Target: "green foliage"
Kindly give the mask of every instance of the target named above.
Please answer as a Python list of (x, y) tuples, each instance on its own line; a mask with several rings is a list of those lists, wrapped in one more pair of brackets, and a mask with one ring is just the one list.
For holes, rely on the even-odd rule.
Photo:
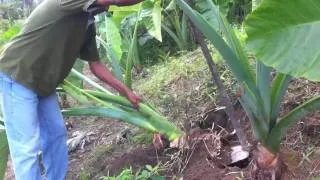
[(227, 15), (228, 13), (231, 9), (233, 5), (233, 0), (213, 0), (213, 3), (219, 7), (219, 10), (222, 14)]
[[(177, 0), (177, 4), (181, 7), (191, 20), (212, 43), (222, 56), (239, 82), (243, 87), (240, 100), (251, 122), (253, 128), (253, 132), (256, 138), (273, 153), (278, 152), (281, 140), (290, 125), (304, 116), (316, 111), (320, 108), (320, 97), (317, 97), (297, 107), (282, 118), (277, 120), (278, 113), (280, 108), (280, 103), (284, 95), (289, 83), (290, 77), (284, 74), (278, 74), (272, 84), (270, 76), (271, 68), (259, 62), (256, 63), (256, 73), (252, 73), (248, 58), (244, 49), (232, 29), (222, 16), (218, 14), (217, 7), (210, 1), (201, 1), (206, 4), (207, 11), (216, 12), (219, 24), (221, 21), (223, 35), (226, 41), (220, 36), (216, 21), (210, 21), (211, 16), (205, 16), (195, 11), (182, 0)], [(266, 46), (268, 39), (272, 33), (265, 31), (267, 27), (275, 34), (283, 33), (283, 26), (289, 31), (291, 36), (296, 36), (287, 24), (295, 25), (294, 21), (278, 20), (280, 19), (271, 12), (278, 11), (284, 11), (275, 6), (280, 1), (270, 0), (265, 0), (259, 7), (256, 13), (249, 18), (248, 22), (250, 23), (248, 37), (251, 48), (255, 50), (257, 57), (272, 59), (277, 55), (277, 60), (286, 59), (282, 49), (277, 50), (274, 43), (271, 52), (266, 51)], [(307, 58), (314, 59), (317, 55), (316, 50), (320, 48), (314, 44), (316, 43), (306, 41), (304, 47), (310, 48), (310, 54), (303, 51), (299, 55), (306, 58), (300, 58), (300, 66), (309, 62)], [(263, 18), (257, 15), (262, 15), (265, 22), (269, 22), (278, 25), (278, 28), (264, 24), (260, 20)], [(296, 70), (292, 65), (285, 67), (282, 64), (281, 70), (286, 69), (292, 73)], [(312, 20), (312, 16), (305, 16), (304, 22), (313, 22), (316, 16)], [(295, 48), (286, 47), (286, 52), (290, 52), (294, 53)], [(299, 1), (297, 4), (293, 3), (289, 7), (299, 7)], [(277, 43), (282, 42), (280, 39), (277, 39)], [(299, 35), (301, 31), (295, 31)], [(281, 22), (288, 22), (286, 25)], [(311, 31), (311, 36), (315, 34)], [(311, 68), (310, 72), (316, 68)], [(263, 32), (271, 33), (268, 35)], [(280, 6), (287, 8), (288, 6)], [(285, 44), (288, 42), (283, 42)]]
[(144, 169), (142, 169), (135, 173), (131, 168), (124, 169), (119, 175), (115, 176), (104, 176), (99, 179), (103, 180), (162, 180), (166, 179), (164, 177), (159, 175), (159, 167), (157, 166), (153, 167), (149, 165), (146, 165)]
[[(229, 3), (229, 10), (227, 16), (228, 21), (232, 24), (242, 24), (248, 14), (251, 13), (252, 9), (252, 0), (232, 0), (232, 3)], [(224, 1), (226, 0), (221, 0)]]
[[(99, 36), (97, 39), (100, 45), (104, 48), (108, 58), (110, 59), (109, 64), (112, 64), (113, 73), (121, 80), (124, 75), (124, 81), (128, 87), (131, 87), (132, 81), (132, 71), (133, 67), (139, 68), (141, 64), (138, 48), (138, 35), (140, 27), (143, 27), (147, 31), (149, 35), (162, 42), (161, 25), (161, 0), (147, 0), (139, 4), (131, 6), (122, 7), (110, 6), (108, 16), (100, 17), (102, 23), (98, 23)], [(123, 73), (121, 69), (125, 70), (123, 75)]]
[(21, 22), (17, 22), (13, 25), (3, 33), (0, 36), (0, 47), (4, 45), (4, 44), (8, 42), (16, 36), (20, 31), (22, 27), (22, 23)]
[[(152, 132), (158, 132), (167, 136), (169, 140), (175, 140), (181, 136), (181, 132), (173, 123), (169, 121), (151, 108), (147, 105), (143, 103), (139, 103), (139, 110), (135, 109), (129, 101), (125, 98), (120, 96), (114, 95), (110, 92), (77, 71), (73, 70), (72, 72), (81, 79), (89, 83), (96, 88), (98, 88), (98, 91), (93, 91), (82, 89), (69, 82), (66, 79), (62, 87), (66, 92), (82, 102), (84, 104), (88, 107), (72, 108), (63, 110), (63, 114), (67, 116), (103, 116), (113, 118), (124, 121), (139, 127), (143, 128)], [(93, 107), (92, 103), (97, 105)]]
[(9, 154), (9, 151), (7, 139), (5, 131), (3, 128), (2, 129), (0, 124), (0, 160), (1, 158), (0, 165), (0, 179), (4, 179), (5, 171), (6, 173), (7, 162)]
[(247, 19), (245, 23), (245, 27), (248, 34), (248, 46), (258, 59), (265, 64), (274, 68), (278, 71), (282, 73), (291, 75), (295, 77), (301, 77), (315, 81), (320, 81), (320, 73), (319, 69), (320, 65), (320, 58), (319, 54), (320, 44), (318, 40), (320, 35), (320, 18), (319, 14), (320, 6), (320, 1), (316, 0), (302, 0), (290, 1), (264, 0), (252, 14)]
[(172, 1), (165, 9), (163, 15), (164, 13), (164, 19), (161, 25), (163, 30), (169, 35), (176, 44), (178, 48), (180, 51), (187, 50), (191, 48), (192, 48), (193, 42), (190, 36), (189, 28), (188, 26), (187, 19), (183, 12), (176, 7), (175, 1)]
[(129, 139), (133, 144), (148, 145), (152, 144), (152, 133), (149, 132), (144, 130), (139, 130), (139, 131), (134, 134), (135, 135), (129, 136)]

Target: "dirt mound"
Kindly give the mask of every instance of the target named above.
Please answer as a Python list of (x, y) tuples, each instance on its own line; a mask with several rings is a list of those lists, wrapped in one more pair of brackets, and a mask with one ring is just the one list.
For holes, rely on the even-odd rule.
[(108, 171), (110, 175), (116, 175), (120, 173), (124, 168), (133, 168), (133, 170), (137, 170), (146, 166), (147, 165), (155, 166), (159, 164), (161, 162), (165, 162), (169, 160), (169, 157), (165, 155), (163, 151), (158, 151), (151, 146), (150, 147), (144, 148), (139, 148), (134, 150), (129, 153), (126, 153), (120, 156), (114, 158), (114, 160), (110, 161), (109, 166), (104, 169)]

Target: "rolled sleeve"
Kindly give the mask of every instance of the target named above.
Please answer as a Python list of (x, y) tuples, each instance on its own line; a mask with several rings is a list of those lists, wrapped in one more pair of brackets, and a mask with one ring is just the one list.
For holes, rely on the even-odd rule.
[(80, 54), (80, 58), (86, 61), (98, 61), (99, 59), (99, 55), (97, 47), (96, 39), (95, 35), (96, 35), (95, 31), (95, 27), (93, 23), (88, 29), (87, 36), (87, 40), (85, 44), (81, 50)]
[(88, 12), (89, 7), (94, 4), (96, 0), (57, 0), (62, 10), (74, 12), (78, 12), (83, 11)]

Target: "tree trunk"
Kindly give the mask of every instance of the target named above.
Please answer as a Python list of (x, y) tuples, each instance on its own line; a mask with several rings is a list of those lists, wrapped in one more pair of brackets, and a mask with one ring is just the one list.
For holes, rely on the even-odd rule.
[(283, 173), (285, 172), (286, 168), (285, 164), (283, 162), (280, 158), (278, 154), (274, 154), (269, 151), (268, 149), (261, 145), (258, 145), (257, 148), (254, 153), (255, 161), (255, 167), (253, 172), (253, 176), (255, 180), (281, 180), (283, 177)]

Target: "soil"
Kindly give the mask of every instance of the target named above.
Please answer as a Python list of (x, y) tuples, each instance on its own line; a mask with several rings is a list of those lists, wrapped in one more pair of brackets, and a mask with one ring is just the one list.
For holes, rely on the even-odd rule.
[[(141, 145), (132, 143), (129, 137), (136, 133), (132, 126), (118, 121), (95, 117), (77, 118), (66, 118), (69, 128), (68, 132), (70, 139), (75, 132), (83, 132), (87, 134), (82, 146), (70, 154), (68, 179), (98, 179), (103, 176), (119, 174), (123, 169), (131, 167), (136, 171), (148, 165), (158, 165), (164, 169), (161, 173), (166, 179), (201, 180), (216, 180), (252, 179), (252, 172), (255, 167), (251, 157), (242, 164), (232, 165), (230, 158), (230, 147), (238, 143), (231, 134), (232, 128), (221, 119), (227, 120), (225, 115), (212, 113), (217, 107), (210, 98), (205, 98), (197, 91), (185, 93), (186, 89), (194, 90), (203, 86), (206, 80), (201, 74), (192, 79), (180, 77), (175, 80), (163, 90), (176, 97), (171, 105), (162, 104), (156, 105), (164, 110), (161, 112), (170, 118), (176, 120), (176, 124), (180, 124), (183, 129), (189, 132), (192, 137), (187, 146), (180, 150), (167, 148), (159, 150), (154, 149), (152, 145)], [(287, 167), (287, 174), (284, 179), (308, 180), (320, 175), (320, 114), (319, 112), (293, 125), (284, 139), (280, 155)], [(313, 83), (306, 81), (293, 81), (283, 104), (282, 114), (302, 103), (309, 98), (320, 93), (319, 83)], [(252, 130), (242, 109), (238, 107), (237, 116), (245, 130), (250, 143), (253, 147), (256, 143), (252, 137)], [(8, 180), (14, 179), (7, 175)], [(10, 167), (8, 172), (12, 174)]]

